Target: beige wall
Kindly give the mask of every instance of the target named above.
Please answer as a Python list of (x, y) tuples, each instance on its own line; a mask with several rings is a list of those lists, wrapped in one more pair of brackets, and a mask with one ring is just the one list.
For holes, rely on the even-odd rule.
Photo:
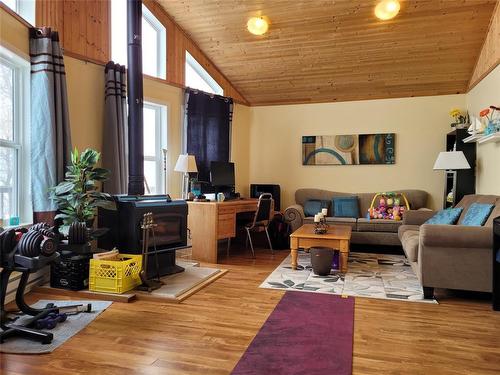
[[(483, 144), (477, 144), (477, 167), (476, 192), (483, 194), (493, 194), (500, 195), (500, 142), (494, 142)], [(482, 80), (470, 91), (466, 95), (467, 108), (471, 114), (478, 116), (479, 111), (491, 105), (500, 105), (500, 65), (499, 65)]]
[[(312, 187), (349, 192), (374, 192), (410, 188), (423, 189), (431, 194), (430, 206), (436, 208), (441, 207), (444, 184), (443, 172), (434, 171), (432, 167), (439, 152), (445, 149), (445, 134), (450, 131), (450, 120), (448, 112), (453, 107), (465, 108), (465, 95), (440, 96), (334, 103), (252, 107), (250, 153), (250, 183), (272, 183), (281, 184), (283, 207), (294, 203), (294, 193), (297, 188)], [(375, 133), (392, 132), (396, 133), (396, 165), (303, 166), (301, 159), (301, 137), (305, 135), (321, 135)]]

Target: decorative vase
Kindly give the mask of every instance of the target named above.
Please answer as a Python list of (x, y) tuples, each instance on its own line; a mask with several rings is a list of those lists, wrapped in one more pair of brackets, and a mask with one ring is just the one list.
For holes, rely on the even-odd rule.
[(484, 132), (485, 135), (489, 135), (494, 133), (497, 131), (497, 127), (496, 126), (495, 121), (491, 120), (489, 120)]
[(334, 252), (332, 248), (326, 247), (311, 247), (310, 250), (312, 268), (314, 273), (320, 276), (326, 276), (330, 274), (332, 264), (334, 256)]

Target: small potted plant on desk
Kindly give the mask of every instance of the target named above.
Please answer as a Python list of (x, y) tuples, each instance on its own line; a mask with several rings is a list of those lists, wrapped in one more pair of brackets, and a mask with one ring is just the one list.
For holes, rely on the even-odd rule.
[(59, 247), (61, 251), (61, 263), (52, 267), (51, 278), (51, 286), (61, 288), (77, 290), (82, 289), (88, 285), (88, 276), (89, 260), (92, 255), (92, 248), (90, 241), (107, 232), (107, 228), (93, 229), (94, 221), (98, 207), (114, 210), (116, 206), (110, 195), (99, 191), (98, 184), (108, 179), (109, 173), (107, 169), (96, 167), (100, 157), (100, 153), (92, 149), (87, 149), (80, 154), (76, 148), (71, 155), (71, 163), (67, 168), (65, 180), (50, 190), (50, 197), (56, 204), (58, 208), (58, 213), (55, 218), (57, 224), (61, 225), (60, 230), (67, 239), (62, 241)]

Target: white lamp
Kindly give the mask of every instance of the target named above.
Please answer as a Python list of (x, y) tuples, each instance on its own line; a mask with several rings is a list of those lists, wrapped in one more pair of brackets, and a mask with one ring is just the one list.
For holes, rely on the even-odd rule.
[(463, 152), (461, 151), (450, 151), (446, 152), (440, 152), (435, 162), (433, 169), (436, 170), (450, 170), (467, 169), (471, 168)]
[[(447, 152), (440, 152), (435, 162), (433, 169), (436, 170), (445, 170), (447, 174), (452, 176), (453, 182), (450, 201), (453, 205), (455, 204), (456, 190), (457, 170), (470, 169), (471, 167), (462, 151), (449, 151)], [(447, 187), (447, 183), (445, 183), (444, 192), (444, 198), (443, 207), (446, 208), (446, 204), (448, 195)]]
[(198, 172), (196, 164), (195, 156), (186, 154), (180, 154), (173, 171), (181, 172), (183, 173), (182, 190), (182, 198), (186, 200), (188, 196), (189, 180), (189, 173), (194, 173)]

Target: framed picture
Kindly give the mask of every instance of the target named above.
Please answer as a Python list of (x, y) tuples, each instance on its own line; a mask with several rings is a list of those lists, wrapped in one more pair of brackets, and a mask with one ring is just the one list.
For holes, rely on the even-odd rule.
[(307, 136), (302, 136), (302, 155), (303, 165), (348, 165), (371, 164), (395, 164), (395, 133), (381, 133), (379, 134), (339, 135)]

